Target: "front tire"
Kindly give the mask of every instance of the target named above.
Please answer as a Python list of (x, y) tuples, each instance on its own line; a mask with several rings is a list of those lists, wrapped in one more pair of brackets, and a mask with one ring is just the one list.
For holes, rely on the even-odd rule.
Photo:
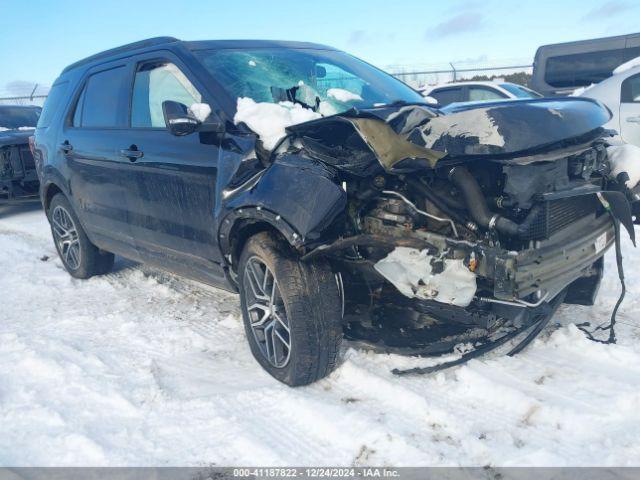
[(84, 279), (97, 275), (108, 273), (112, 269), (114, 262), (114, 257), (112, 253), (102, 251), (92, 244), (81, 225), (79, 220), (67, 198), (62, 194), (58, 193), (52, 199), (47, 214), (51, 229), (54, 242), (60, 258), (65, 268), (70, 275), (76, 278)]
[(244, 324), (247, 337), (253, 355), (263, 368), (276, 379), (290, 386), (298, 386), (312, 383), (328, 375), (336, 366), (342, 336), (341, 313), (341, 302), (336, 279), (326, 262), (301, 262), (285, 242), (280, 242), (270, 233), (264, 232), (251, 237), (245, 246), (239, 262), (239, 283)]

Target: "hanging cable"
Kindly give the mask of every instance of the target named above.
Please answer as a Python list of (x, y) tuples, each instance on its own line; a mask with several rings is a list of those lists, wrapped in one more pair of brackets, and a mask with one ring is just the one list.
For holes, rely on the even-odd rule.
[[(616, 318), (618, 310), (626, 295), (626, 289), (622, 259), (620, 235), (620, 222), (614, 216), (608, 205), (603, 203), (603, 204), (613, 219), (615, 239), (614, 237), (617, 269), (619, 278), (621, 285), (621, 292), (612, 312), (608, 326), (603, 324), (596, 327), (593, 331), (589, 332), (584, 326), (589, 326), (589, 322), (582, 324), (576, 326), (586, 334), (589, 339), (595, 342), (606, 344), (615, 344), (617, 341), (615, 331)], [(609, 330), (609, 336), (607, 340), (596, 339), (593, 335), (596, 331), (606, 331)]]

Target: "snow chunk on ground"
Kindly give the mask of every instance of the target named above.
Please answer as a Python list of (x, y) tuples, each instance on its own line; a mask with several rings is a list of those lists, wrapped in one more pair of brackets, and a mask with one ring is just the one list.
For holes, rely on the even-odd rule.
[(193, 103), (190, 108), (191, 113), (201, 122), (203, 122), (207, 119), (211, 112), (211, 108), (208, 104), (204, 103)]
[(305, 108), (298, 104), (286, 101), (277, 103), (263, 102), (256, 102), (252, 99), (248, 97), (240, 97), (237, 102), (237, 111), (234, 117), (234, 123), (237, 124), (243, 122), (260, 137), (266, 149), (271, 150), (277, 145), (278, 141), (286, 135), (285, 128), (289, 126), (320, 118), (321, 114)]
[(346, 103), (352, 101), (361, 101), (363, 100), (361, 96), (352, 92), (351, 91), (339, 88), (331, 88), (327, 90), (327, 95), (331, 98), (333, 98), (341, 102)]
[(629, 70), (635, 67), (636, 67), (640, 66), (640, 56), (635, 58), (634, 58), (620, 65), (616, 68), (613, 71), (613, 75), (618, 74)]
[(375, 264), (375, 269), (394, 285), (401, 293), (410, 298), (422, 298), (459, 306), (466, 306), (470, 304), (476, 292), (476, 277), (463, 263), (462, 259), (444, 259), (444, 270), (440, 273), (433, 273), (432, 261), (436, 258), (428, 254), (427, 250), (420, 251), (413, 248), (397, 247), (386, 257)]
[(0, 127), (0, 132), (14, 130), (24, 131), (29, 130), (34, 130), (35, 128), (36, 127), (26, 126), (20, 126), (22, 127), (12, 128)]
[(640, 147), (629, 144), (625, 144), (606, 147), (611, 169), (612, 177), (617, 177), (618, 174), (625, 172), (629, 175), (629, 179), (626, 183), (627, 188), (634, 188), (640, 181)]

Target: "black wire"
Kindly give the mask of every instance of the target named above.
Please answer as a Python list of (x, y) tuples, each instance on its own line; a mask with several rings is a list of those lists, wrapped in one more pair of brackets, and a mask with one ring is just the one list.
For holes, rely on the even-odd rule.
[[(597, 327), (591, 332), (585, 329), (582, 325), (578, 325), (578, 328), (585, 333), (589, 339), (595, 342), (606, 344), (615, 344), (617, 341), (615, 331), (616, 318), (618, 310), (626, 295), (626, 287), (623, 268), (620, 235), (620, 223), (610, 211), (614, 224), (616, 261), (619, 279), (621, 284), (621, 292), (612, 312), (609, 323), (608, 325), (601, 325)], [(592, 334), (599, 330), (604, 331), (609, 329), (609, 336), (607, 340), (601, 340), (594, 337)]]

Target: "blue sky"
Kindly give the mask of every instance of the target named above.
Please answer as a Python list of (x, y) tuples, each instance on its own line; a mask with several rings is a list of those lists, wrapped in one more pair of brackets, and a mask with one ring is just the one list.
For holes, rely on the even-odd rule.
[(251, 38), (301, 40), (325, 43), (350, 52), (380, 67), (393, 64), (428, 65), (465, 61), (531, 61), (537, 47), (542, 44), (629, 33), (640, 31), (640, 2), (636, 0), (559, 0), (555, 1), (453, 0), (316, 0), (312, 1), (262, 0), (170, 0), (104, 0), (99, 2), (67, 0), (0, 0), (0, 28), (3, 47), (0, 51), (0, 93), (22, 81), (50, 84), (64, 66), (88, 55), (132, 41), (154, 36), (169, 35), (188, 40), (204, 39)]

